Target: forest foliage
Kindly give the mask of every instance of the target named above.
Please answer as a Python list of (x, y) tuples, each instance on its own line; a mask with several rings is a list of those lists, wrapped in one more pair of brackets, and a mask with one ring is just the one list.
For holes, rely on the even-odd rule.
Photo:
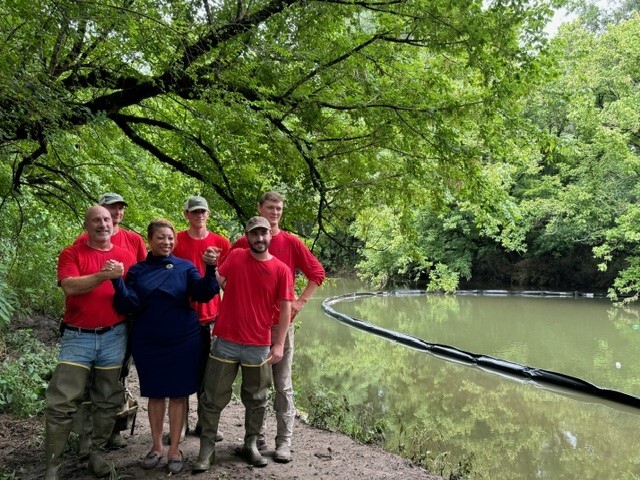
[(607, 11), (582, 1), (569, 5), (578, 16), (550, 39), (545, 29), (561, 0), (466, 0), (300, 1), (292, 0), (218, 1), (115, 0), (110, 2), (8, 0), (0, 5), (0, 252), (2, 282), (25, 306), (58, 315), (63, 301), (55, 282), (56, 254), (80, 232), (82, 212), (107, 190), (121, 193), (129, 203), (124, 226), (142, 233), (151, 217), (166, 216), (182, 227), (181, 205), (189, 194), (206, 195), (213, 210), (209, 228), (232, 238), (240, 234), (242, 222), (254, 214), (257, 197), (268, 188), (281, 191), (287, 199), (284, 227), (302, 236), (330, 269), (355, 268), (364, 279), (383, 287), (397, 281), (421, 281), (431, 290), (453, 291), (466, 280), (545, 288), (605, 289), (635, 298), (640, 280), (638, 181), (640, 20), (634, 2), (620, 2)]

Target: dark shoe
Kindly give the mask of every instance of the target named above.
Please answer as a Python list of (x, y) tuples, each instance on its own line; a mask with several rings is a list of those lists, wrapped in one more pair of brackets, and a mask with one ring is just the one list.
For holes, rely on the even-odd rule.
[(142, 468), (145, 469), (152, 469), (156, 467), (159, 463), (162, 457), (163, 456), (153, 451), (150, 451), (144, 459), (142, 463)]
[(169, 471), (173, 474), (177, 474), (181, 472), (183, 467), (184, 461), (184, 456), (182, 451), (180, 451), (180, 458), (176, 459), (169, 458), (168, 461), (168, 467)]
[(281, 444), (277, 445), (273, 458), (275, 462), (282, 463), (289, 463), (292, 459), (290, 448), (285, 442)]
[[(165, 433), (164, 435), (163, 433), (162, 441), (163, 445), (168, 446), (171, 444), (171, 441), (169, 433)], [(181, 443), (184, 439), (185, 437), (185, 429), (183, 428), (180, 439)]]

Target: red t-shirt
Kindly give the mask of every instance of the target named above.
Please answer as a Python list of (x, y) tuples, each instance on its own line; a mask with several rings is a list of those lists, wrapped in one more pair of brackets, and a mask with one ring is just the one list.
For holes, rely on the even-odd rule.
[[(303, 242), (296, 236), (288, 232), (280, 230), (277, 235), (272, 236), (269, 248), (269, 252), (288, 266), (295, 278), (297, 270), (301, 270), (307, 279), (321, 285), (325, 278), (325, 271), (322, 265)], [(238, 248), (250, 248), (245, 234), (234, 242), (232, 246), (232, 250)], [(279, 313), (279, 309), (277, 305), (274, 314), (274, 323), (278, 323)]]
[(249, 249), (238, 249), (230, 252), (218, 269), (221, 276), (225, 277), (226, 283), (217, 321), (216, 321), (213, 334), (228, 341), (244, 345), (271, 346), (271, 330), (274, 309), (282, 301), (292, 301), (294, 297), (293, 281), (291, 270), (282, 262), (274, 257), (267, 261), (259, 261), (252, 256)]
[[(202, 276), (204, 276), (205, 270), (205, 264), (202, 259), (202, 255), (208, 247), (212, 246), (220, 249), (219, 263), (229, 251), (231, 247), (229, 240), (222, 236), (211, 232), (203, 239), (197, 239), (190, 236), (186, 230), (177, 233), (176, 244), (172, 253), (176, 256), (190, 261), (195, 265)], [(202, 324), (209, 323), (216, 318), (219, 308), (220, 298), (217, 294), (212, 300), (206, 303), (193, 302), (192, 305), (198, 314), (199, 319)]]
[[(110, 238), (112, 244), (123, 248), (129, 251), (135, 257), (137, 262), (144, 261), (147, 256), (147, 249), (143, 237), (137, 233), (132, 231), (126, 230), (120, 227), (117, 233)], [(81, 243), (87, 243), (88, 239), (88, 235), (86, 231), (76, 238), (74, 245)]]
[[(116, 312), (113, 306), (114, 289), (111, 281), (106, 280), (88, 293), (79, 295), (67, 295), (64, 322), (70, 325), (85, 328), (95, 328), (112, 326), (122, 322), (125, 317)], [(81, 243), (64, 249), (59, 256), (57, 274), (58, 282), (66, 278), (83, 276), (96, 273), (101, 270), (105, 262), (112, 259), (123, 263), (125, 267), (125, 273), (135, 263), (135, 259), (129, 251), (114, 245), (110, 251), (103, 251), (92, 248), (86, 243)]]

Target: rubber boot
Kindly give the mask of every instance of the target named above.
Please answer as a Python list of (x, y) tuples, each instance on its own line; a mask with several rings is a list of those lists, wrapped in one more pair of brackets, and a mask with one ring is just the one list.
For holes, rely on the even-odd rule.
[(260, 366), (242, 366), (241, 400), (245, 406), (245, 439), (242, 451), (242, 456), (252, 465), (256, 467), (265, 467), (268, 463), (267, 459), (261, 455), (257, 445), (257, 440), (264, 422), (267, 403), (268, 390), (271, 384), (271, 368), (269, 364), (265, 363)]
[(104, 456), (116, 421), (116, 416), (121, 406), (124, 395), (124, 387), (119, 381), (120, 367), (115, 368), (95, 368), (93, 385), (91, 391), (91, 396), (93, 404), (93, 422), (92, 447), (88, 466), (91, 473), (99, 479), (110, 475), (113, 469), (113, 465), (107, 462)]
[(46, 392), (45, 429), (45, 452), (46, 470), (44, 476), (45, 480), (58, 480), (60, 467), (62, 463), (63, 453), (74, 422), (74, 416), (85, 395), (85, 389), (90, 377), (90, 369), (81, 366), (64, 363), (58, 363)]
[(210, 357), (206, 367), (203, 391), (200, 400), (201, 421), (202, 429), (200, 440), (200, 448), (198, 458), (192, 467), (192, 473), (199, 473), (209, 470), (215, 459), (215, 439), (221, 413), (231, 399), (233, 383), (236, 377), (238, 369), (238, 363), (232, 362), (224, 362)]
[(262, 455), (258, 449), (256, 441), (258, 436), (256, 435), (252, 435), (245, 437), (244, 444), (241, 451), (242, 457), (250, 464), (255, 467), (263, 467), (268, 464), (268, 460), (264, 457)]
[(213, 464), (215, 460), (215, 440), (212, 441), (208, 439), (201, 436), (200, 441), (200, 445), (198, 457), (192, 466), (192, 473), (196, 474), (204, 472), (210, 469)]
[[(110, 450), (118, 450), (127, 447), (127, 441), (122, 435), (120, 431), (114, 427), (114, 428), (107, 443), (107, 448)], [(125, 378), (129, 368), (127, 365), (127, 369), (126, 373), (124, 372), (125, 368), (124, 363), (120, 370), (119, 382), (121, 383), (122, 387), (122, 396), (120, 400), (120, 408), (118, 409), (118, 413), (125, 409), (126, 405), (125, 384)], [(130, 364), (130, 359), (128, 359), (126, 363)]]
[(108, 441), (107, 445), (109, 450), (117, 450), (125, 448), (127, 445), (127, 440), (123, 437), (119, 431), (113, 431)]
[(78, 434), (78, 460), (86, 460), (89, 456), (91, 449), (92, 419), (91, 410), (92, 409), (90, 401), (84, 401), (79, 407), (76, 413), (74, 421), (73, 431)]
[(59, 469), (62, 463), (63, 454), (70, 431), (68, 431), (63, 427), (47, 422), (45, 429), (46, 433), (45, 456), (47, 463), (44, 478), (46, 480), (59, 480)]
[[(194, 430), (194, 434), (199, 437), (200, 435), (201, 437), (202, 429), (202, 424), (200, 419), (202, 415), (200, 403), (200, 399), (202, 395), (202, 393), (200, 393), (197, 398), (198, 400), (198, 404), (197, 409), (198, 419)], [(215, 439), (216, 442), (221, 442), (224, 438), (223, 436), (220, 432), (216, 432)]]

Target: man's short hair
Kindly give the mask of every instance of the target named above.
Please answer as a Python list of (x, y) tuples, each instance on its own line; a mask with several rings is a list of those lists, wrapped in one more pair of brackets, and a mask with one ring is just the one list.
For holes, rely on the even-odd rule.
[(266, 192), (261, 196), (259, 201), (259, 205), (263, 205), (266, 201), (276, 202), (280, 202), (284, 203), (284, 199), (282, 195), (277, 192), (273, 191), (270, 191)]

